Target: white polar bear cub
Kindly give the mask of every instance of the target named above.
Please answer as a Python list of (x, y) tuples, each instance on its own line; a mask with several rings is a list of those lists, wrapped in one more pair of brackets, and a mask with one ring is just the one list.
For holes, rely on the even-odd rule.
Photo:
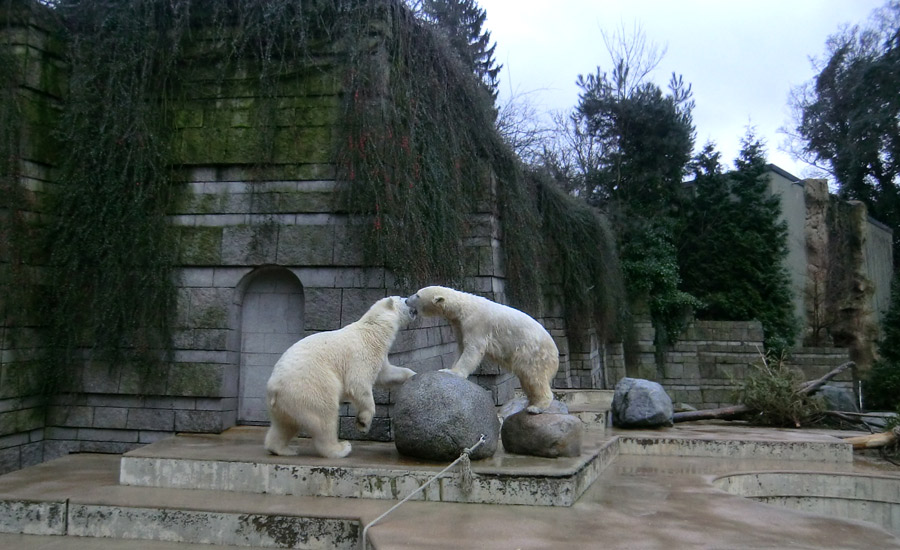
[(338, 440), (339, 406), (342, 400), (349, 399), (357, 409), (356, 425), (364, 434), (369, 431), (374, 414), (373, 384), (395, 384), (403, 382), (416, 374), (411, 369), (390, 365), (387, 356), (398, 332), (416, 317), (416, 310), (407, 305), (404, 298), (394, 296), (380, 299), (357, 321), (337, 330), (313, 334), (297, 342), (284, 353), (275, 365), (267, 386), (267, 403), (271, 425), (265, 437), (265, 449), (275, 455), (294, 455), (298, 453), (288, 448), (289, 441), (303, 428), (310, 434), (316, 451), (322, 456), (330, 458), (344, 458), (351, 450), (350, 442)]
[(430, 286), (421, 289), (407, 299), (409, 306), (426, 316), (442, 316), (448, 320), (455, 334), (459, 355), (451, 369), (441, 369), (466, 379), (478, 367), (482, 360), (486, 356), (517, 376), (528, 399), (528, 412), (535, 414), (543, 412), (553, 401), (551, 383), (559, 368), (559, 352), (554, 340), (542, 325), (524, 312), (475, 295), (439, 286)]

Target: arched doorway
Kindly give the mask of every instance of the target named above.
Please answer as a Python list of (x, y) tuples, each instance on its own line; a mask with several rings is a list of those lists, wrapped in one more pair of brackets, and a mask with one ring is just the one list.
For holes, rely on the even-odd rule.
[(242, 301), (241, 320), (240, 370), (237, 420), (239, 424), (262, 424), (268, 422), (265, 400), (267, 382), (276, 361), (285, 350), (302, 337), (304, 301), (302, 285), (294, 274), (283, 268), (265, 268), (254, 275), (247, 287)]

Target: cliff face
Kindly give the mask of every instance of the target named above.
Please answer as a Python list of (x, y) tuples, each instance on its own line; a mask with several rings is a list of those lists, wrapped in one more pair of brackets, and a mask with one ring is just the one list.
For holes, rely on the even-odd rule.
[(872, 306), (874, 289), (866, 268), (866, 243), (869, 223), (865, 205), (856, 201), (842, 201), (829, 193), (826, 180), (805, 180), (804, 185), (807, 214), (805, 231), (808, 275), (806, 293), (807, 324), (804, 345), (845, 347), (851, 349), (851, 357), (862, 368), (867, 368), (873, 361), (877, 336), (878, 313)]

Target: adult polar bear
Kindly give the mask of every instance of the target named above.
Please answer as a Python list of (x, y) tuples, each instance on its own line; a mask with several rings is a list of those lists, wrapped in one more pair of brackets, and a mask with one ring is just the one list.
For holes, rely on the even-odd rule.
[(351, 450), (350, 442), (338, 440), (339, 405), (342, 399), (349, 399), (357, 409), (356, 425), (364, 433), (368, 433), (374, 415), (375, 405), (372, 390), (373, 384), (394, 384), (403, 382), (416, 374), (411, 369), (390, 365), (388, 354), (398, 331), (414, 319), (417, 313), (402, 297), (393, 296), (380, 299), (357, 321), (337, 330), (313, 334), (297, 342), (286, 351), (276, 363), (267, 385), (267, 403), (271, 425), (266, 435), (264, 446), (270, 453), (278, 455), (297, 455), (287, 445), (302, 427), (310, 434), (315, 449), (322, 457), (341, 458), (347, 456)]
[(535, 414), (543, 412), (553, 402), (551, 383), (559, 368), (559, 352), (554, 340), (542, 325), (524, 312), (475, 295), (440, 286), (430, 286), (421, 289), (407, 299), (409, 305), (425, 316), (442, 316), (448, 320), (456, 337), (459, 355), (451, 369), (443, 369), (463, 378), (468, 378), (486, 356), (517, 376), (528, 399), (528, 412)]

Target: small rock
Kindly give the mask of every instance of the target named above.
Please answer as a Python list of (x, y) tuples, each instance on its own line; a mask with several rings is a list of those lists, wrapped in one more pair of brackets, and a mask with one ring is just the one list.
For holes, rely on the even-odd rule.
[(553, 458), (577, 456), (581, 454), (583, 427), (581, 420), (572, 415), (546, 412), (539, 414), (531, 414), (526, 411), (519, 411), (509, 416), (504, 420), (501, 431), (501, 436), (505, 450), (509, 453)]
[(474, 383), (445, 372), (429, 372), (419, 374), (405, 382), (397, 392), (393, 417), (395, 446), (401, 454), (416, 458), (439, 461), (452, 461), (459, 457), (464, 449), (473, 447), (483, 433), (486, 441), (470, 454), (471, 461), (492, 457), (499, 444), (500, 423), (490, 393)]
[(626, 377), (619, 381), (615, 388), (612, 406), (613, 418), (613, 426), (627, 428), (642, 428), (668, 426), (673, 426), (673, 406), (672, 401), (660, 384), (649, 380), (629, 378)]

